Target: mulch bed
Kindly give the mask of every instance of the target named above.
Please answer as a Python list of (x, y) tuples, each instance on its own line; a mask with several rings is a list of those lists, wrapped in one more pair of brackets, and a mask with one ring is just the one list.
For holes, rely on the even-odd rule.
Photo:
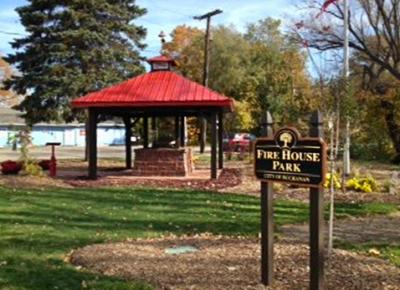
[[(346, 192), (342, 192), (342, 190), (337, 190), (335, 194), (335, 202), (340, 203), (370, 203), (374, 202), (383, 203), (389, 203), (400, 204), (400, 189), (391, 193), (376, 192), (366, 193), (347, 190)], [(219, 191), (223, 192), (249, 195), (256, 196), (260, 196), (260, 182), (255, 179), (254, 177), (243, 174), (241, 183), (232, 187), (223, 188)], [(307, 202), (309, 201), (309, 190), (306, 188), (291, 187), (280, 185), (275, 189), (274, 198), (300, 201)], [(327, 189), (323, 199), (329, 203), (329, 193)]]
[[(346, 190), (346, 192), (342, 192), (340, 189), (335, 192), (335, 202), (338, 203), (387, 203), (400, 204), (400, 192), (396, 193), (371, 192), (371, 193), (358, 192), (350, 190)], [(288, 188), (276, 193), (275, 197), (281, 199), (298, 200), (308, 202), (309, 200), (309, 190), (305, 188)], [(325, 191), (324, 198), (325, 202), (329, 202), (330, 196), (328, 190)]]
[[(334, 221), (334, 240), (338, 240), (353, 244), (361, 244), (365, 243), (378, 244), (396, 244), (400, 242), (400, 212), (396, 212), (391, 214), (383, 216), (372, 216), (342, 219)], [(309, 238), (309, 224), (291, 224), (289, 225), (283, 225), (281, 228), (284, 235), (301, 242), (307, 242)], [(324, 241), (327, 241), (328, 233), (328, 224), (324, 228), (326, 237)]]
[(131, 177), (118, 176), (117, 178), (101, 177), (97, 180), (88, 180), (84, 178), (80, 178), (71, 180), (65, 180), (67, 184), (77, 187), (115, 187), (138, 186), (170, 188), (208, 190), (218, 190), (224, 188), (236, 186), (241, 183), (241, 174), (240, 169), (229, 168), (231, 169), (223, 169), (222, 171), (216, 180), (206, 179), (170, 179), (153, 177), (136, 179)]
[[(190, 237), (169, 237), (161, 239), (137, 240), (115, 243), (92, 245), (72, 252), (68, 258), (79, 270), (82, 266), (92, 272), (128, 279), (144, 281), (149, 283), (159, 289), (292, 289), (308, 289), (309, 281), (309, 275), (308, 268), (309, 262), (307, 245), (286, 241), (281, 241), (275, 244), (274, 250), (275, 260), (275, 281), (273, 286), (265, 287), (259, 283), (260, 279), (260, 252), (259, 239), (253, 238), (228, 237), (205, 235)], [(326, 289), (347, 289), (378, 290), (400, 289), (400, 269), (379, 259), (341, 250), (334, 250), (333, 254), (326, 264)], [(175, 255), (165, 253), (166, 248), (175, 247), (181, 245), (189, 245), (198, 248), (197, 252)]]

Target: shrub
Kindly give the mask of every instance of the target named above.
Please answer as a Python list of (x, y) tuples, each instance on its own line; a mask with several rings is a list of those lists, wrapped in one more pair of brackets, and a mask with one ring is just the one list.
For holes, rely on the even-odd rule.
[(49, 170), (50, 168), (51, 160), (41, 160), (38, 164), (42, 169), (43, 170)]
[[(333, 176), (333, 184), (335, 189), (340, 189), (341, 187), (341, 179), (338, 174), (334, 173)], [(330, 188), (331, 184), (331, 175), (332, 174), (328, 173), (326, 175), (326, 180), (324, 186), (326, 188)]]
[(43, 171), (41, 167), (39, 164), (33, 161), (27, 161), (29, 162), (25, 162), (23, 166), (24, 170), (24, 173), (31, 176), (43, 176)]
[(2, 173), (6, 175), (11, 174), (18, 174), (19, 172), (22, 168), (22, 163), (20, 162), (9, 160), (8, 160), (1, 163), (1, 169)]
[(346, 188), (350, 190), (354, 190), (360, 192), (364, 192), (369, 193), (377, 189), (378, 187), (377, 181), (371, 176), (366, 177), (362, 177), (356, 176), (347, 181), (346, 184)]

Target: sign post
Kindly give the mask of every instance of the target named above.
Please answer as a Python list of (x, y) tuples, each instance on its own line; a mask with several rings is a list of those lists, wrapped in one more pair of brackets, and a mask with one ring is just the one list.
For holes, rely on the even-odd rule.
[(325, 180), (326, 168), (326, 145), (323, 140), (322, 117), (318, 111), (311, 116), (309, 137), (301, 137), (298, 131), (292, 127), (285, 127), (280, 129), (274, 134), (272, 128), (273, 123), (270, 114), (266, 115), (265, 137), (257, 139), (254, 146), (255, 174), (257, 178), (261, 180), (261, 260), (262, 284), (271, 285), (273, 281), (273, 210), (272, 206), (273, 198), (273, 182), (278, 182), (297, 185), (310, 188), (310, 290), (323, 290), (323, 268), (324, 264), (323, 231), (323, 184)]
[[(324, 216), (323, 215), (324, 208), (323, 201), (323, 190), (321, 183), (317, 188), (310, 188), (310, 221), (309, 219), (310, 234), (310, 290), (322, 290), (324, 287), (324, 254), (323, 231)], [(309, 133), (311, 137), (323, 138), (322, 117), (321, 112), (316, 112), (311, 116), (310, 125), (310, 131)], [(323, 164), (325, 164), (326, 156), (323, 156)], [(325, 176), (324, 169), (323, 171)]]
[[(273, 210), (273, 186), (272, 182), (261, 181), (261, 257), (261, 279), (263, 284), (268, 285), (272, 285), (273, 279)], [(268, 137), (273, 137), (273, 127), (274, 123), (271, 114), (267, 111), (264, 117), (263, 115), (262, 126), (262, 135)]]

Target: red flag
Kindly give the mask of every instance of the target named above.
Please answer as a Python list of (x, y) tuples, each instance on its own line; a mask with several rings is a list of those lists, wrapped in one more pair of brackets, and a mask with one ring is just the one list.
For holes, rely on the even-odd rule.
[(321, 8), (321, 11), (317, 14), (316, 18), (320, 17), (322, 13), (326, 12), (326, 11), (329, 6), (329, 5), (334, 4), (332, 3), (339, 1), (337, 0), (326, 0), (323, 4)]

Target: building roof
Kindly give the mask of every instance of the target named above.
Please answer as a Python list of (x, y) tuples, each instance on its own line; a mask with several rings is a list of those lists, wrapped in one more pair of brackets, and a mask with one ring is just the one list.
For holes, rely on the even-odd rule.
[(192, 108), (209, 106), (222, 108), (232, 110), (233, 104), (233, 100), (192, 81), (172, 71), (153, 71), (128, 80), (121, 83), (87, 95), (76, 99), (72, 101), (72, 105), (79, 108), (100, 107), (127, 107), (138, 108), (163, 107), (167, 106), (174, 107), (188, 107)]
[(10, 108), (4, 107), (0, 107), (0, 124), (25, 124), (25, 121), (22, 117), (22, 113), (18, 111), (14, 110)]

